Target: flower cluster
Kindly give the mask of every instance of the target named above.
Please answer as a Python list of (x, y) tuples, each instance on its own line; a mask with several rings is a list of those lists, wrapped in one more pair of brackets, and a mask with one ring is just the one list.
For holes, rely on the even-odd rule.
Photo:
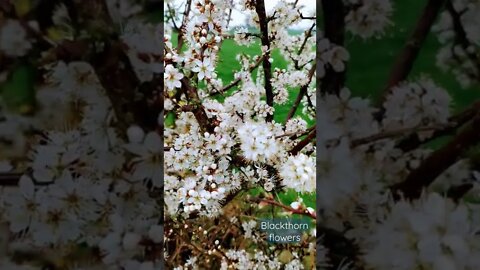
[(480, 41), (480, 33), (476, 26), (479, 21), (480, 6), (478, 2), (474, 1), (465, 1), (453, 1), (449, 4), (447, 9), (442, 12), (438, 21), (433, 29), (437, 36), (439, 41), (442, 45), (437, 54), (437, 65), (445, 71), (450, 71), (454, 74), (461, 85), (465, 88), (475, 84), (480, 75), (480, 70), (478, 64), (478, 45)]
[(349, 12), (345, 18), (347, 30), (351, 32), (352, 34), (357, 35), (365, 39), (375, 36), (379, 36), (384, 34), (386, 28), (391, 25), (391, 19), (393, 8), (392, 1), (388, 0), (346, 0), (344, 2)]
[(366, 262), (373, 267), (380, 269), (413, 269), (422, 267), (429, 269), (476, 269), (480, 263), (477, 255), (480, 247), (476, 228), (472, 226), (467, 204), (455, 204), (453, 201), (433, 193), (426, 196), (413, 204), (402, 201), (395, 204), (392, 208), (388, 216), (377, 225), (372, 227), (371, 233), (365, 237), (365, 245), (372, 248), (365, 257)]

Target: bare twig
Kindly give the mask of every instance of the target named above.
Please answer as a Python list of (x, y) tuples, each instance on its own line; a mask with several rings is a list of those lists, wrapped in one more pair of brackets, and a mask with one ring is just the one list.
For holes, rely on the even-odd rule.
[(17, 186), (20, 179), (23, 174), (19, 173), (1, 173), (0, 176), (0, 186)]
[(167, 6), (169, 13), (171, 17), (172, 23), (174, 28), (179, 34), (180, 36), (181, 29), (177, 24), (175, 21), (175, 11), (172, 7), (171, 4), (167, 4)]
[[(307, 43), (307, 41), (312, 35), (314, 28), (315, 30), (316, 23), (314, 22), (310, 28), (305, 32), (305, 37), (301, 45), (297, 54), (297, 55), (301, 55), (303, 51), (304, 50)], [(297, 64), (298, 66), (298, 63)]]

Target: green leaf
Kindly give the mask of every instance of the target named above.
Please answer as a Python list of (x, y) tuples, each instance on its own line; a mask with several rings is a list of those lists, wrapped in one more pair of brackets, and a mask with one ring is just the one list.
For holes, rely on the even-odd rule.
[(2, 88), (1, 94), (8, 106), (13, 109), (20, 109), (21, 107), (30, 106), (34, 103), (34, 92), (35, 70), (32, 66), (28, 65), (22, 65), (13, 70), (10, 77), (7, 81)]
[(167, 127), (173, 127), (175, 124), (175, 119), (176, 121), (175, 114), (171, 112), (170, 112), (166, 114), (165, 117), (164, 125)]
[(31, 10), (32, 9), (32, 5), (31, 0), (17, 0), (12, 2), (14, 6), (15, 10), (16, 13), (18, 17), (22, 17), (28, 14)]

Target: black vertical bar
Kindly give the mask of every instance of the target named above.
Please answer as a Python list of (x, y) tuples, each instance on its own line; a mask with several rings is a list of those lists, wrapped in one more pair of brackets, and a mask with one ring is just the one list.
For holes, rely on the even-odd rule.
[(316, 246), (316, 269), (318, 269), (322, 259), (319, 251), (321, 250), (321, 245), (320, 238), (321, 240), (320, 231), (321, 231), (319, 227), (320, 223), (320, 200), (318, 191), (320, 188), (320, 183), (318, 177), (319, 173), (318, 169), (320, 166), (318, 157), (320, 154), (319, 150), (321, 129), (320, 125), (318, 124), (320, 121), (318, 111), (319, 111), (318, 107), (320, 103), (321, 91), (321, 78), (317, 75), (322, 73), (323, 64), (320, 60), (320, 54), (318, 45), (320, 40), (322, 36), (322, 30), (320, 21), (321, 7), (321, 0), (316, 0), (316, 13), (317, 17), (316, 22), (316, 116), (315, 114), (316, 123), (315, 127), (317, 136), (316, 137), (316, 177), (316, 210), (317, 220), (316, 227), (317, 225)]
[[(162, 190), (160, 198), (161, 204), (160, 208), (161, 210), (160, 224), (161, 228), (161, 245), (163, 250), (164, 246), (164, 189), (163, 191), (164, 183), (164, 171), (161, 175), (161, 182)], [(160, 38), (162, 39), (161, 46), (161, 53), (160, 57), (162, 62), (164, 63), (164, 21), (165, 20), (164, 15), (164, 0), (152, 0), (152, 2), (156, 2), (160, 5), (161, 19), (161, 31)], [(161, 161), (162, 170), (163, 172), (164, 164), (164, 135), (163, 137), (164, 131), (164, 108), (162, 107), (159, 117), (160, 121), (160, 126), (162, 134), (161, 139), (162, 147), (161, 153), (162, 163)], [(162, 104), (164, 99), (164, 82), (163, 78), (164, 74), (164, 64), (163, 64), (161, 68), (160, 77), (161, 75), (160, 83), (160, 87), (161, 91), (160, 92)], [(165, 262), (164, 253), (162, 250), (160, 260), (160, 269), (165, 269)]]

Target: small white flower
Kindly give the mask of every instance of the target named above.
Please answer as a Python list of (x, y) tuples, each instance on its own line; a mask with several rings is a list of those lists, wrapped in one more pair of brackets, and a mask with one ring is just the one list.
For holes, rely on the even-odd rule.
[(166, 88), (172, 90), (176, 88), (180, 88), (181, 86), (181, 79), (185, 76), (177, 70), (174, 66), (170, 64), (165, 67), (165, 75), (164, 73), (165, 84)]
[(145, 131), (144, 133), (143, 129), (136, 125), (131, 125), (127, 130), (127, 135), (130, 143), (141, 143), (143, 140), (145, 136)]
[(198, 78), (199, 80), (203, 80), (205, 78), (209, 79), (212, 78), (212, 77), (214, 70), (213, 64), (210, 59), (210, 58), (207, 57), (203, 59), (203, 61), (197, 59), (194, 61), (195, 65), (195, 66), (192, 70), (193, 72), (198, 73)]
[(5, 54), (9, 56), (14, 57), (24, 56), (32, 47), (31, 43), (28, 40), (27, 33), (18, 20), (7, 20), (4, 24), (0, 26), (0, 48)]

